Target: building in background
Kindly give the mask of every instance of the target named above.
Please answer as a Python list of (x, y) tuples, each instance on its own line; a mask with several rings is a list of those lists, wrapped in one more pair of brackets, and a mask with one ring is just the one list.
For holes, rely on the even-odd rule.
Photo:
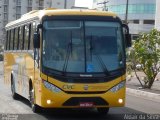
[(66, 8), (66, 9), (70, 8), (75, 5), (75, 0), (0, 0), (0, 44), (2, 44), (5, 38), (5, 25), (9, 22), (17, 19), (21, 17), (21, 15), (22, 15), (32, 10), (37, 10), (47, 8), (57, 8), (62, 9)]
[[(148, 32), (152, 29), (154, 28), (155, 22), (155, 18), (156, 4), (156, 0), (128, 0), (129, 1), (128, 6), (128, 18), (127, 16), (128, 23), (130, 30), (131, 35), (132, 34), (134, 40), (139, 33), (144, 32)], [(127, 0), (96, 0), (92, 0), (94, 1), (93, 6), (93, 8), (97, 8), (103, 11), (105, 6), (107, 11), (112, 11), (118, 14), (119, 17), (123, 20), (125, 20), (126, 10), (126, 6)], [(106, 7), (105, 4), (99, 4), (102, 3), (105, 1), (106, 5)], [(159, 3), (160, 5), (160, 0), (157, 0)], [(159, 10), (160, 8), (160, 7), (158, 8)], [(158, 16), (159, 17), (160, 19), (160, 16)]]
[(156, 8), (155, 21), (155, 28), (159, 30), (160, 30), (160, 0), (156, 0)]

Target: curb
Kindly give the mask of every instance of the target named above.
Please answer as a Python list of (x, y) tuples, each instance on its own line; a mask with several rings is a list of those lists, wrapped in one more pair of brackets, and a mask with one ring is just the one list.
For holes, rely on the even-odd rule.
[(160, 94), (154, 93), (149, 92), (135, 89), (127, 88), (126, 89), (126, 94), (133, 95), (139, 97), (143, 97), (144, 99), (148, 99), (153, 101), (160, 102)]

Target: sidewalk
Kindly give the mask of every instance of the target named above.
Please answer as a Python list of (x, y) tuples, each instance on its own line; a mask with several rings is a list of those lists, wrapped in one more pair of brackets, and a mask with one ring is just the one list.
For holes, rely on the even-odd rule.
[[(160, 74), (157, 75), (157, 79), (153, 84), (152, 88), (150, 89), (140, 89), (141, 86), (139, 82), (135, 76), (133, 72), (132, 74), (133, 76), (131, 79), (127, 78), (126, 81), (127, 90), (126, 88), (127, 94), (132, 94), (132, 95), (144, 97), (144, 98), (152, 100), (159, 102), (160, 102)], [(144, 74), (140, 72), (138, 72), (138, 74), (140, 77), (140, 78), (144, 76)]]

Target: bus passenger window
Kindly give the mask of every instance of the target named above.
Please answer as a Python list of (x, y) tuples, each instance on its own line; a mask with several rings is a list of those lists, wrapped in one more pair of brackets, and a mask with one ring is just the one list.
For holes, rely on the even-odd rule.
[(15, 28), (15, 35), (14, 46), (14, 50), (17, 50), (18, 44), (18, 28)]
[(19, 50), (22, 50), (23, 37), (23, 27), (20, 27), (19, 32)]
[(25, 45), (24, 47), (25, 43), (25, 26), (23, 26), (22, 31), (22, 50), (24, 50), (24, 49)]
[(28, 43), (29, 39), (28, 41), (29, 37), (28, 38), (29, 34), (29, 26), (27, 24), (25, 27), (25, 31), (24, 34), (25, 32), (24, 37), (24, 49), (27, 50), (28, 48)]
[(11, 31), (10, 29), (8, 38), (9, 40), (9, 46), (8, 50), (10, 50), (10, 46), (11, 36)]
[(20, 28), (19, 26), (17, 33), (18, 31), (18, 37), (17, 35), (18, 39), (17, 46), (17, 50), (20, 50)]
[(13, 40), (14, 36), (13, 38), (14, 34), (14, 30), (12, 28), (10, 38), (10, 50), (13, 50)]
[(33, 40), (34, 32), (36, 31), (36, 27), (35, 22), (33, 22), (30, 27), (30, 34), (31, 32), (30, 39), (30, 50), (33, 50)]
[(13, 31), (13, 51), (15, 47), (15, 46), (14, 42), (15, 44), (15, 28)]
[(31, 24), (29, 24), (29, 28), (28, 39), (28, 50), (30, 50), (31, 38)]
[(7, 50), (8, 44), (8, 34), (9, 32), (7, 30), (6, 35), (6, 39), (5, 46), (5, 50)]

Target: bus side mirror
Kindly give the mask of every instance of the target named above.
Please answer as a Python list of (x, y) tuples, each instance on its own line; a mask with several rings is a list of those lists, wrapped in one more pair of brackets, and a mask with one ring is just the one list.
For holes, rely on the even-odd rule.
[(125, 39), (126, 47), (131, 47), (131, 42), (132, 44), (131, 39), (131, 34), (129, 34), (129, 29), (128, 25), (124, 24), (121, 26), (123, 27), (123, 31), (125, 36)]
[(131, 34), (125, 34), (126, 46), (127, 47), (131, 47), (132, 44), (131, 39)]
[(36, 32), (35, 34), (34, 32), (34, 37), (33, 42), (34, 48), (40, 48), (40, 34)]

